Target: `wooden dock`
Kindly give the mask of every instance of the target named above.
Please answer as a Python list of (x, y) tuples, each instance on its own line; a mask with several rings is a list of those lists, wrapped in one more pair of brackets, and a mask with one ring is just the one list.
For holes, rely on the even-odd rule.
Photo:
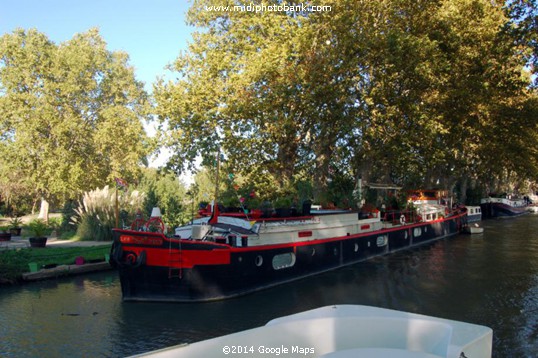
[(21, 274), (24, 281), (33, 281), (65, 276), (75, 275), (85, 273), (108, 270), (113, 269), (108, 262), (103, 261), (103, 262), (92, 263), (88, 263), (80, 265), (61, 265), (53, 268), (43, 269), (36, 272), (31, 272)]

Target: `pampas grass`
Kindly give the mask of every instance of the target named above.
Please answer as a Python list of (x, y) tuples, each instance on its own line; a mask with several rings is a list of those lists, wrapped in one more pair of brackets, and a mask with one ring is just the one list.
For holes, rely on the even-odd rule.
[[(115, 190), (106, 186), (101, 189), (97, 189), (84, 193), (83, 197), (75, 211), (76, 215), (72, 219), (77, 228), (77, 235), (82, 240), (109, 241), (112, 240), (112, 229), (115, 225)], [(120, 212), (129, 213), (133, 216), (137, 209), (142, 208), (144, 199), (144, 194), (135, 190), (129, 193), (127, 192), (118, 192), (118, 205)]]

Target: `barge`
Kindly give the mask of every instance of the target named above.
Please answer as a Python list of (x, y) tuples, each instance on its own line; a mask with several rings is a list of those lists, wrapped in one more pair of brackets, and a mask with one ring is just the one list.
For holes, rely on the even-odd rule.
[(143, 231), (155, 224), (129, 229), (115, 229), (110, 261), (120, 274), (123, 301), (198, 302), (220, 300), (250, 293), (359, 262), (364, 260), (421, 245), (460, 233), (467, 224), (467, 214), (464, 208), (452, 209), (431, 193), (425, 196), (413, 196), (415, 210), (387, 212), (383, 214), (377, 211), (368, 214), (347, 210), (311, 210), (307, 206), (299, 215), (282, 217), (257, 217), (248, 214), (230, 213), (220, 213), (217, 205), (213, 205), (210, 216), (197, 219), (183, 227), (177, 228), (173, 237), (168, 237), (164, 233)]

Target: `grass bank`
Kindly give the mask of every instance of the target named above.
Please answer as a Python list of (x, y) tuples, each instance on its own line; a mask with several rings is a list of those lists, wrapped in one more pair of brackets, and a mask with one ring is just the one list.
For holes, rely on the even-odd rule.
[(15, 283), (21, 280), (22, 273), (29, 272), (29, 263), (36, 263), (38, 268), (48, 265), (56, 264), (57, 265), (64, 265), (74, 264), (76, 257), (82, 256), (87, 261), (91, 261), (104, 260), (106, 254), (110, 252), (111, 245), (101, 245), (103, 246), (81, 247), (68, 247), (25, 248), (10, 250), (6, 250), (0, 251), (0, 284), (4, 283)]

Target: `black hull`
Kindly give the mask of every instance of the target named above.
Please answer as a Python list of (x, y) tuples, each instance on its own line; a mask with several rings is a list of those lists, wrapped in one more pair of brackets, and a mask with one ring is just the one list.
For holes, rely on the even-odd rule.
[(520, 216), (528, 213), (527, 207), (512, 207), (508, 205), (501, 203), (486, 203), (481, 205), (481, 207), (483, 218), (507, 218)]
[[(138, 265), (118, 265), (124, 301), (198, 302), (218, 300), (239, 296), (349, 265), (372, 258), (417, 246), (457, 234), (466, 223), (466, 215), (460, 215), (436, 222), (423, 223), (379, 231), (372, 233), (322, 240), (267, 247), (261, 246), (230, 249), (229, 264), (219, 264), (197, 265), (190, 268), (176, 268), (172, 270), (167, 266), (149, 265), (142, 263)], [(278, 254), (286, 258), (293, 257), (286, 268), (275, 268), (275, 258)], [(189, 250), (184, 241), (183, 250)], [(123, 250), (130, 249), (124, 245)], [(220, 250), (216, 245), (213, 249)]]

